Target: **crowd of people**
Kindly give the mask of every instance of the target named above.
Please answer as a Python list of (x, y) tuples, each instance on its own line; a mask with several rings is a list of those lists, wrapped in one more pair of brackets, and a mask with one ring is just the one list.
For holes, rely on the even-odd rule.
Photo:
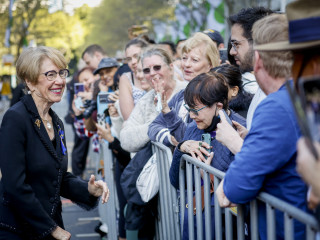
[[(220, 33), (212, 29), (195, 33), (189, 39), (182, 39), (176, 44), (167, 41), (156, 44), (143, 33), (130, 39), (124, 48), (125, 57), (122, 61), (109, 57), (101, 46), (95, 44), (87, 47), (81, 56), (86, 65), (77, 71), (70, 82), (66, 83), (69, 72), (66, 61), (60, 52), (50, 47), (29, 48), (23, 51), (16, 64), (18, 78), (23, 82), (27, 92), (5, 114), (0, 131), (0, 165), (2, 176), (0, 187), (0, 239), (69, 239), (71, 234), (63, 229), (60, 196), (68, 198), (87, 210), (97, 206), (100, 195), (103, 203), (109, 199), (109, 191), (106, 183), (102, 180), (96, 181), (95, 176), (83, 180), (88, 150), (100, 153), (101, 143), (106, 144), (114, 156), (116, 191), (119, 206), (118, 239), (154, 239), (157, 214), (157, 195), (151, 196), (147, 202), (142, 201), (135, 184), (138, 176), (152, 155), (151, 141), (159, 142), (172, 149), (173, 157), (168, 176), (173, 187), (179, 190), (179, 172), (181, 156), (186, 154), (226, 173), (216, 192), (211, 191), (211, 226), (203, 226), (203, 235), (206, 228), (211, 227), (214, 238), (215, 227), (214, 216), (215, 194), (221, 207), (230, 207), (251, 202), (261, 191), (266, 192), (308, 213), (314, 213), (318, 221), (320, 213), (320, 145), (316, 140), (303, 135), (288, 90), (302, 96), (299, 86), (304, 79), (320, 76), (320, 35), (316, 22), (320, 22), (320, 2), (309, 0), (297, 0), (287, 5), (286, 13), (276, 13), (263, 7), (246, 8), (228, 17), (231, 27), (231, 37), (225, 42)], [(59, 102), (67, 85), (70, 107), (66, 122), (71, 123), (75, 132), (74, 147), (72, 151), (72, 174), (67, 172), (67, 153), (63, 123), (51, 108), (52, 104)], [(259, 239), (267, 239), (265, 206), (259, 204)], [(284, 239), (284, 215), (277, 211), (276, 218), (277, 239)], [(304, 239), (306, 230), (302, 223), (294, 222), (294, 239)], [(189, 239), (188, 214), (185, 210), (182, 239)], [(103, 168), (103, 162), (98, 162), (97, 169)], [(224, 54), (224, 42), (228, 43)], [(98, 172), (103, 178), (103, 171)], [(197, 229), (196, 220), (193, 228)]]

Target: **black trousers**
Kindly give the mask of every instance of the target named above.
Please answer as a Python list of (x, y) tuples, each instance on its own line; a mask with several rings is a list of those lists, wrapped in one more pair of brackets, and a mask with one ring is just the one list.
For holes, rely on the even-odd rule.
[(72, 152), (72, 171), (75, 176), (82, 176), (83, 173), (85, 169), (90, 140), (89, 138), (87, 139), (82, 139), (78, 137), (76, 133), (75, 132), (74, 145)]

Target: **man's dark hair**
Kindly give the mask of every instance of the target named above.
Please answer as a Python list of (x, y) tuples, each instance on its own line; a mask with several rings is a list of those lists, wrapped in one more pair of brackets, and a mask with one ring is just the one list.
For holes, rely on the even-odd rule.
[(236, 87), (238, 87), (241, 92), (243, 88), (242, 86), (243, 82), (242, 81), (242, 76), (240, 71), (238, 67), (227, 64), (224, 64), (211, 69), (210, 72), (214, 72), (222, 74), (225, 78), (227, 83), (231, 88)]
[(144, 48), (148, 46), (148, 42), (143, 39), (138, 37), (139, 38), (134, 38), (127, 43), (125, 47), (125, 50), (131, 46), (135, 45), (141, 48)]
[(74, 76), (74, 81), (75, 83), (79, 83), (79, 77), (84, 71), (88, 71), (87, 70), (92, 72), (92, 74), (95, 69), (91, 67), (87, 66), (86, 66), (84, 67), (77, 72)]
[(229, 17), (229, 21), (232, 27), (235, 24), (239, 24), (243, 29), (244, 33), (243, 34), (244, 37), (248, 39), (252, 39), (252, 29), (253, 25), (256, 21), (261, 19), (264, 17), (273, 13), (273, 11), (269, 9), (262, 7), (253, 7), (255, 8), (250, 8), (242, 9), (236, 14), (233, 15)]
[(92, 55), (96, 52), (100, 52), (102, 55), (106, 55), (106, 54), (104, 50), (100, 45), (96, 44), (93, 44), (89, 46), (83, 51), (82, 55), (82, 59), (83, 57), (87, 52), (90, 56), (94, 56)]
[(159, 42), (158, 44), (169, 45), (170, 48), (174, 56), (175, 53), (176, 55), (176, 45), (171, 41), (161, 41), (163, 42)]

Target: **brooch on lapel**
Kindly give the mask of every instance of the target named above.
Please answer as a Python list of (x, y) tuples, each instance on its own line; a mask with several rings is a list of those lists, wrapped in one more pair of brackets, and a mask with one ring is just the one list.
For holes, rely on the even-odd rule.
[(61, 147), (62, 149), (62, 154), (65, 155), (66, 155), (66, 151), (67, 151), (66, 147), (65, 147), (63, 142), (64, 136), (64, 132), (58, 124), (58, 132), (60, 140)]
[(40, 127), (41, 121), (38, 119), (36, 119), (35, 123), (38, 128), (40, 129)]

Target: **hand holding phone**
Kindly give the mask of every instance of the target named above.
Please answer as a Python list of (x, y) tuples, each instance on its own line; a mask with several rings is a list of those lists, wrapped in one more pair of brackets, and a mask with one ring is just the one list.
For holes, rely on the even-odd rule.
[(228, 123), (232, 126), (233, 126), (233, 124), (231, 120), (224, 109), (222, 109), (222, 113), (223, 112), (226, 119)]
[(75, 97), (74, 104), (75, 102), (75, 107), (79, 110), (83, 110), (84, 106), (84, 105), (82, 101), (81, 97), (77, 97), (76, 99)]
[(111, 126), (111, 122), (108, 111), (108, 106), (110, 101), (108, 100), (109, 92), (101, 92), (98, 94), (97, 101), (97, 120), (99, 125), (104, 126), (106, 122), (110, 124)]
[[(211, 138), (212, 140), (211, 135), (210, 133), (204, 133), (203, 135), (202, 133), (201, 140), (201, 141), (207, 143), (210, 147), (211, 145)], [(206, 147), (206, 149), (208, 152), (210, 154), (212, 150), (211, 146), (208, 150)], [(206, 159), (209, 158), (205, 155), (204, 155)]]

